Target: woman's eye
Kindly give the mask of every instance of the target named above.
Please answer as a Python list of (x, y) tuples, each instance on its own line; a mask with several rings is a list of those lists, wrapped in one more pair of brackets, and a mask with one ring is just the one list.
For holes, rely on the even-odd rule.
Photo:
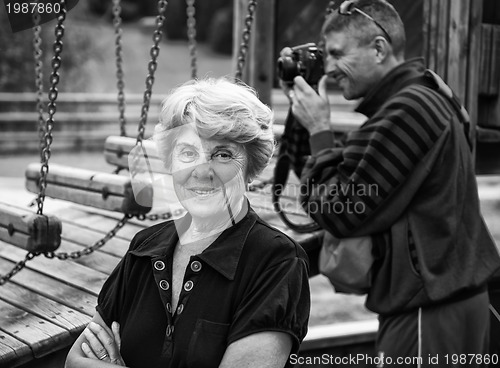
[(214, 159), (220, 162), (225, 162), (230, 161), (233, 157), (233, 155), (229, 152), (221, 151), (216, 153), (211, 157)]
[(180, 160), (184, 161), (185, 162), (190, 162), (195, 160), (198, 156), (196, 152), (192, 150), (184, 150), (180, 152), (179, 155)]

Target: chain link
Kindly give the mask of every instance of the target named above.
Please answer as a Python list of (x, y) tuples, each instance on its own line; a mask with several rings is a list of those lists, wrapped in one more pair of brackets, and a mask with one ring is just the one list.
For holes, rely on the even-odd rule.
[(40, 22), (41, 16), (36, 10), (33, 15), (34, 28), (33, 39), (34, 56), (35, 74), (36, 100), (36, 109), (38, 113), (38, 128), (39, 142), (40, 161), (43, 157), (42, 152), (44, 146), (45, 128), (44, 108), (43, 97), (43, 58), (42, 60), (43, 53), (41, 47), (42, 43)]
[(118, 94), (118, 108), (119, 114), (120, 136), (126, 136), (125, 100), (124, 88), (125, 86), (124, 80), (123, 61), (122, 38), (123, 32), (121, 26), (122, 25), (120, 0), (113, 0), (113, 22), (115, 33), (115, 45), (116, 67), (116, 71)]
[(187, 27), (188, 45), (190, 54), (191, 66), (191, 79), (197, 79), (197, 53), (196, 30), (196, 20), (195, 16), (196, 12), (195, 5), (195, 0), (186, 0), (187, 7), (186, 11), (187, 17)]
[(17, 262), (10, 272), (2, 276), (0, 276), (0, 285), (4, 285), (7, 282), (16, 274), (26, 267), (26, 263), (30, 260), (39, 255), (41, 254), (39, 253), (28, 252), (25, 257), (24, 260)]
[(57, 89), (57, 85), (59, 82), (59, 75), (58, 71), (61, 65), (61, 55), (63, 47), (62, 41), (64, 34), (64, 28), (63, 24), (66, 17), (66, 0), (60, 0), (61, 10), (58, 16), (55, 31), (55, 41), (53, 46), (54, 54), (52, 61), (52, 72), (50, 76), (50, 81), (51, 85), (48, 96), (49, 100), (48, 109), (48, 117), (45, 124), (45, 128), (41, 153), (41, 165), (39, 183), (38, 181), (39, 193), (37, 199), (37, 205), (38, 207), (37, 214), (43, 214), (43, 207), (47, 182), (46, 181), (49, 168), (48, 164), (51, 154), (50, 148), (52, 143), (52, 131), (54, 124), (54, 116), (56, 112), (56, 101), (58, 93)]
[(125, 225), (132, 216), (133, 215), (126, 214), (123, 218), (119, 220), (117, 224), (97, 242), (90, 246), (78, 251), (68, 252), (47, 252), (43, 253), (37, 252), (36, 253), (28, 252), (25, 259), (16, 263), (12, 270), (0, 277), (0, 285), (4, 284), (12, 278), (16, 274), (26, 267), (26, 263), (30, 260), (42, 254), (47, 258), (51, 259), (56, 258), (60, 260), (76, 259), (90, 254), (99, 249), (115, 236), (118, 231)]
[(246, 58), (248, 51), (251, 33), (251, 29), (257, 4), (257, 0), (250, 0), (248, 6), (247, 14), (244, 22), (245, 26), (242, 35), (242, 42), (240, 45), (237, 61), (237, 66), (235, 76), (236, 79), (241, 79), (243, 72), (243, 68), (245, 64)]
[(128, 222), (132, 215), (126, 213), (123, 218), (119, 220), (117, 224), (101, 239), (90, 246), (78, 251), (68, 252), (59, 252), (57, 253), (53, 252), (49, 252), (43, 253), (45, 257), (51, 259), (56, 258), (60, 260), (75, 259), (88, 255), (99, 249), (106, 244), (109, 240), (113, 238), (120, 229)]
[(158, 0), (158, 15), (156, 19), (156, 28), (153, 35), (153, 39), (154, 43), (150, 51), (151, 60), (148, 65), (148, 74), (146, 78), (146, 89), (144, 93), (143, 104), (141, 111), (141, 115), (138, 129), (137, 144), (141, 144), (144, 137), (145, 130), (152, 92), (152, 88), (154, 83), (154, 75), (157, 68), (157, 60), (160, 50), (159, 45), (162, 38), (162, 30), (165, 19), (164, 15), (166, 10), (167, 4), (167, 0)]

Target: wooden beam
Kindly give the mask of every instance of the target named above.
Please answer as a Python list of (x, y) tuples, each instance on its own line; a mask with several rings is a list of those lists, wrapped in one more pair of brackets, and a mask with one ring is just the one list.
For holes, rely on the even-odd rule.
[[(275, 63), (274, 56), (275, 22), (275, 0), (262, 0), (257, 2), (257, 5), (250, 33), (250, 40), (248, 52), (246, 54), (245, 66), (243, 70), (242, 80), (256, 89), (262, 102), (271, 105), (271, 92), (273, 83)], [(233, 70), (236, 71), (240, 49), (242, 41), (242, 35), (245, 28), (245, 20), (248, 14), (248, 8), (249, 0), (234, 0), (233, 57)]]
[(251, 47), (248, 61), (249, 65), (249, 84), (257, 90), (260, 100), (267, 105), (271, 106), (271, 92), (273, 85), (274, 72), (276, 64), (274, 58), (275, 22), (275, 0), (261, 0), (257, 7), (255, 21), (253, 28), (253, 36), (251, 39)]
[[(45, 191), (46, 196), (69, 201), (80, 204), (128, 214), (143, 214), (149, 212), (152, 204), (153, 192), (151, 183), (137, 181), (127, 176), (98, 172), (55, 164), (51, 164), (47, 176), (47, 185)], [(30, 192), (38, 193), (38, 183), (40, 176), (40, 164), (32, 163), (26, 170), (26, 187)]]

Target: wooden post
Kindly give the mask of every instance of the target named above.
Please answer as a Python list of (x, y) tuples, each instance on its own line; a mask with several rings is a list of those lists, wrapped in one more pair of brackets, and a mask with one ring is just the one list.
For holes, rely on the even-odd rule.
[(424, 52), (429, 68), (437, 72), (461, 99), (468, 111), (472, 122), (472, 128), (474, 133), (478, 115), (478, 101), (479, 55), (482, 9), (482, 1), (472, 0), (424, 0), (424, 23), (423, 27), (424, 41)]
[[(274, 56), (275, 0), (258, 0), (251, 31), (249, 50), (246, 56), (246, 61), (242, 80), (256, 89), (262, 102), (271, 105), (271, 94), (275, 64)], [(233, 60), (234, 70), (236, 70), (237, 60), (242, 38), (242, 33), (245, 26), (245, 20), (248, 10), (248, 0), (235, 0), (234, 5), (234, 23)]]
[[(233, 25), (233, 61), (232, 74), (235, 75), (237, 69), (238, 59), (240, 49), (242, 42), (242, 37), (243, 31), (245, 27), (245, 18), (247, 13), (248, 5), (248, 0), (234, 0), (234, 4)], [(247, 59), (243, 71), (241, 79), (246, 83), (248, 83), (248, 54)]]
[(249, 63), (249, 83), (257, 90), (260, 100), (270, 106), (271, 104), (271, 94), (273, 83), (273, 77), (276, 64), (274, 58), (274, 49), (275, 9), (275, 0), (261, 0), (257, 7), (256, 16), (253, 31), (253, 36), (251, 39), (251, 49), (248, 61)]

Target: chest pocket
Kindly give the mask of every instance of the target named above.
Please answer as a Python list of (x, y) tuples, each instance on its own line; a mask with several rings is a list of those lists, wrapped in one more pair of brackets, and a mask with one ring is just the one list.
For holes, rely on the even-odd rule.
[(189, 367), (194, 368), (213, 368), (219, 366), (223, 356), (227, 347), (227, 337), (229, 330), (229, 324), (218, 323), (209, 321), (207, 320), (197, 319), (195, 330), (189, 343), (188, 352), (188, 357), (187, 362)]

